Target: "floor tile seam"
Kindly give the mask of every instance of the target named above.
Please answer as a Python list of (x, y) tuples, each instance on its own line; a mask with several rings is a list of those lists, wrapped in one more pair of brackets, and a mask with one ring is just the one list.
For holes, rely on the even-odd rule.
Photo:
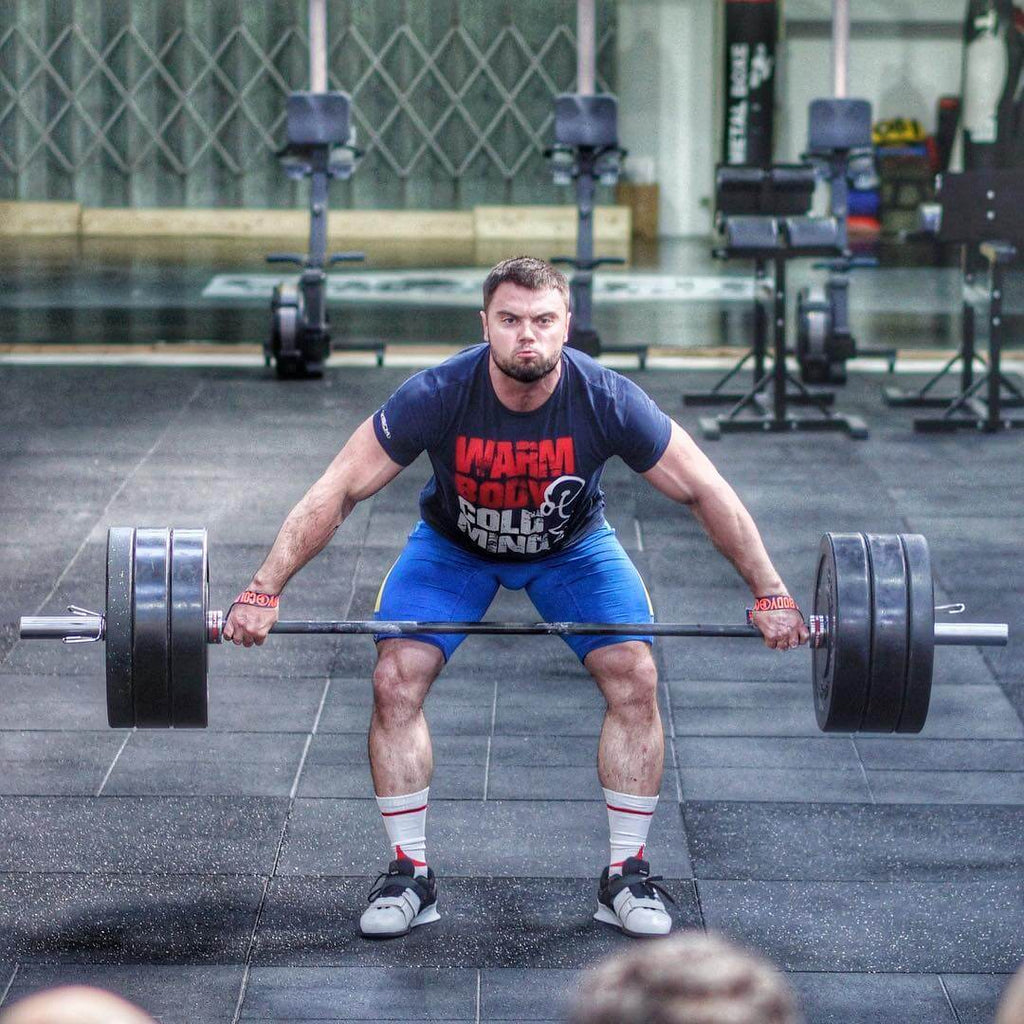
[[(710, 772), (724, 773), (745, 772), (755, 772), (766, 777), (780, 777), (787, 773), (808, 776), (821, 777), (825, 772), (830, 776), (858, 776), (857, 768), (827, 768), (823, 766), (793, 767), (780, 768), (758, 765), (684, 765), (679, 768), (683, 773)], [(979, 776), (1024, 776), (1024, 772), (1008, 769), (868, 769), (867, 775), (875, 777), (875, 782), (884, 782), (883, 776), (920, 776), (934, 777), (933, 782), (945, 777), (968, 779)], [(872, 803), (879, 803), (879, 797), (872, 792)]]
[[(1002, 684), (1008, 680), (1003, 680), (999, 668), (993, 664), (992, 655), (987, 649), (982, 652), (982, 658), (991, 675), (995, 678), (1005, 697), (1007, 694)], [(1024, 724), (1024, 707), (1019, 707), (1011, 701), (1010, 702), (1022, 724)]]
[(321, 697), (310, 731), (307, 735), (297, 768), (288, 797), (290, 802), (288, 812), (290, 813), (298, 792), (303, 772), (307, 761), (307, 757), (314, 738), (317, 734), (321, 718), (331, 685), (331, 678), (327, 675)]
[[(807, 731), (780, 732), (769, 734), (760, 734), (742, 733), (730, 731), (715, 732), (699, 731), (684, 731), (677, 733), (677, 738), (690, 739), (724, 739), (747, 740), (782, 739), (795, 740), (816, 738), (817, 734)], [(938, 740), (952, 741), (970, 739), (981, 741), (988, 739), (999, 742), (1018, 741), (1022, 738), (1021, 734), (1003, 735), (987, 737), (967, 736), (960, 734), (934, 737)], [(584, 735), (597, 735), (595, 734), (580, 734)]]
[(19, 972), (20, 962), (16, 962), (13, 967), (13, 971), (4, 988), (2, 993), (0, 993), (0, 1008), (5, 1004)]
[[(968, 878), (868, 878), (858, 877), (798, 878), (792, 877), (780, 878), (749, 876), (745, 877), (721, 877), (703, 876), (695, 874), (692, 881), (708, 883), (772, 884), (803, 885), (810, 884), (817, 885), (902, 886), (918, 886), (947, 887), (951, 885), (988, 886), (1002, 882), (1009, 886), (1017, 885), (1015, 876), (1009, 875), (1004, 878), (975, 882)], [(965, 869), (969, 869), (976, 874), (976, 865), (965, 865)]]
[(492, 703), (489, 734), (487, 740), (482, 801), (487, 803), (493, 740), (495, 733), (498, 693), (498, 680), (496, 676), (493, 685)]
[(707, 926), (700, 889), (700, 881), (695, 874), (690, 880), (693, 888), (698, 916), (700, 924), (700, 929), (705, 932), (707, 931)]
[[(668, 721), (668, 746), (672, 763), (675, 786), (677, 814), (682, 834), (685, 856), (692, 875), (693, 856), (690, 839), (684, 812), (685, 801), (681, 773), (676, 745), (677, 738), (671, 692), (663, 673), (665, 666), (664, 645), (658, 645), (654, 650), (654, 656), (658, 672), (659, 683), (663, 693)], [(644, 551), (642, 525), (638, 517), (634, 517), (639, 550)], [(700, 898), (694, 882), (695, 897), (700, 915), (702, 929), (705, 928), (703, 914), (700, 905)]]
[(937, 972), (936, 977), (955, 1024), (962, 1024), (961, 1018), (955, 1006), (941, 974)]
[[(278, 876), (278, 870), (286, 839), (288, 828), (297, 799), (296, 794), (298, 790), (308, 751), (314, 737), (317, 733), (323, 711), (331, 687), (331, 678), (328, 672), (319, 704), (313, 721), (293, 783), (279, 837), (273, 863), (269, 874), (265, 879), (246, 950), (245, 965), (232, 1024), (238, 1024), (241, 1015), (258, 934), (263, 917), (272, 880)], [(348, 608), (350, 608), (355, 592), (355, 582), (353, 581)]]
[[(89, 537), (96, 525), (104, 519), (113, 504), (145, 463), (150, 458), (173, 428), (185, 414), (204, 388), (206, 382), (201, 378), (188, 398), (171, 418), (152, 445), (124, 478), (107, 501), (93, 525), (87, 530), (81, 542), (49, 591), (32, 614), (36, 617), (53, 597), (88, 543)], [(8, 659), (12, 651), (17, 648), (15, 643), (0, 662), (1, 667)]]
[(269, 875), (265, 876), (263, 885), (246, 948), (244, 971), (232, 1024), (237, 1024), (240, 1017), (246, 988), (255, 950), (257, 937), (264, 913), (272, 879), (276, 877), (284, 845), (287, 828), (296, 798), (292, 798), (281, 829), (274, 860)]
[[(994, 774), (1019, 775), (1024, 773), (1024, 768), (989, 767), (985, 768), (961, 767), (942, 768), (936, 767), (878, 767), (861, 765), (857, 766), (802, 765), (776, 765), (729, 763), (682, 763), (680, 769), (705, 770), (755, 770), (759, 772), (819, 772), (824, 771), (853, 774), (861, 770), (869, 774), (908, 774), (961, 775)], [(503, 765), (500, 767), (530, 767), (527, 765)]]
[(481, 1016), (481, 990), (482, 986), (481, 979), (481, 970), (478, 966), (476, 970), (475, 1009), (474, 1020), (476, 1024), (480, 1024)]
[(192, 871), (142, 871), (134, 869), (110, 870), (74, 870), (5, 868), (0, 864), (0, 878), (9, 877), (24, 878), (41, 877), (105, 879), (117, 880), (166, 879), (184, 879), (207, 880), (211, 879), (264, 880), (269, 877), (266, 873), (218, 870)]
[(103, 791), (109, 780), (120, 757), (136, 730), (133, 729), (128, 731), (105, 774), (95, 794), (96, 799), (102, 797)]
[(232, 1018), (232, 1024), (238, 1024), (240, 1019), (244, 1002), (247, 992), (249, 979), (251, 971), (251, 966), (249, 962), (245, 962), (238, 995)]
[[(81, 803), (93, 802), (99, 799), (104, 802), (118, 800), (144, 802), (164, 800), (206, 802), (235, 800), (287, 802), (288, 797), (284, 796), (273, 797), (269, 796), (241, 796), (209, 794), (183, 795), (148, 794), (124, 794), (110, 795), (99, 798), (94, 795), (71, 795), (63, 796), (58, 794), (45, 797), (47, 799)], [(1, 795), (4, 800), (31, 800), (42, 798), (18, 794)]]
[[(600, 869), (603, 864), (603, 857), (595, 857), (596, 866), (592, 874), (582, 875), (569, 874), (561, 875), (538, 875), (521, 872), (502, 874), (469, 874), (456, 871), (445, 871), (439, 874), (439, 878), (490, 884), (503, 881), (549, 882), (556, 881), (592, 886), (600, 874)], [(345, 874), (326, 874), (321, 871), (314, 873), (278, 874), (274, 881), (321, 881), (325, 879), (344, 879), (361, 880), (373, 877), (373, 872), (365, 872)], [(667, 879), (673, 882), (694, 882), (694, 875), (666, 875)]]
[(862, 801), (793, 800), (715, 799), (686, 799), (684, 804), (705, 804), (709, 805), (734, 804), (773, 805), (780, 808), (804, 808), (808, 807), (833, 808), (839, 805), (847, 805), (853, 807), (875, 807), (879, 809), (894, 810), (910, 807), (922, 807), (943, 808), (952, 811), (968, 808), (989, 811), (997, 808), (1019, 815), (1021, 805), (1016, 803), (977, 803), (942, 801), (924, 801), (918, 802), (896, 801), (877, 801), (873, 803), (866, 803)]
[[(971, 807), (988, 811), (999, 809), (1009, 812), (1019, 810), (1020, 803), (1005, 800), (975, 803), (958, 800), (843, 800), (739, 797), (684, 797), (679, 805), (754, 804), (793, 808), (816, 806), (834, 808), (838, 803), (853, 806), (869, 806), (891, 810), (913, 806), (944, 808), (951, 810)], [(84, 805), (98, 801), (112, 804), (116, 801), (153, 802), (157, 801), (196, 802), (264, 801), (284, 802), (291, 799), (285, 795), (237, 794), (202, 793), (198, 794), (108, 794), (101, 797), (90, 795), (51, 793), (46, 794), (0, 793), (0, 800), (26, 802), (48, 800), (72, 801)], [(543, 795), (531, 796), (489, 796), (487, 803), (500, 804), (582, 804), (600, 802), (601, 796), (585, 797)], [(371, 805), (374, 796), (323, 796), (298, 794), (293, 800), (304, 803), (357, 802)], [(478, 796), (445, 796), (432, 799), (434, 805), (477, 803), (482, 802)], [(992, 773), (1014, 775), (1023, 773)]]
[[(917, 978), (940, 977), (942, 972), (928, 971), (867, 971), (863, 970), (855, 971), (835, 970), (808, 968), (802, 968), (795, 970), (783, 970), (784, 975), (799, 974), (833, 976), (881, 977), (913, 977)], [(971, 975), (980, 973), (984, 976), (1004, 976), (1002, 972), (989, 973), (985, 972), (967, 972)]]

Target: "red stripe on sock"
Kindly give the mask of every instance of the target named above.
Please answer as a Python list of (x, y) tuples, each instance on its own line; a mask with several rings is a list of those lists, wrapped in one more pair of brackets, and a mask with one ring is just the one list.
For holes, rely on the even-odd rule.
[(652, 811), (646, 811), (636, 810), (628, 808), (618, 807), (608, 804), (606, 804), (607, 809), (613, 811), (632, 814), (642, 816), (652, 816), (654, 812)]
[[(634, 856), (642, 860), (644, 855), (645, 845), (641, 845), (637, 852)], [(610, 864), (610, 868), (620, 868), (624, 866), (625, 860), (617, 862), (613, 862)]]
[(403, 858), (408, 860), (416, 867), (427, 867), (427, 863), (423, 861), (419, 861), (411, 857), (403, 851), (400, 845), (395, 845), (396, 859)]
[(419, 812), (426, 810), (429, 805), (426, 804), (419, 807), (406, 810), (401, 810), (389, 812), (383, 811), (380, 812), (382, 816), (387, 817)]

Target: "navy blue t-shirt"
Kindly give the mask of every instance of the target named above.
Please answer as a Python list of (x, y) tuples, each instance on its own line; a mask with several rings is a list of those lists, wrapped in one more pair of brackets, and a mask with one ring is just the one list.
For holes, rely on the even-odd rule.
[(563, 349), (561, 376), (554, 392), (539, 408), (525, 413), (507, 409), (497, 398), (488, 373), (488, 344), (479, 344), (409, 378), (373, 415), (376, 437), (390, 458), (404, 467), (426, 450), (434, 472), (419, 496), (422, 520), (447, 538), (478, 555), (505, 560), (527, 560), (546, 556), (570, 545), (601, 525), (605, 498), (599, 484), (604, 463), (617, 454), (637, 473), (650, 469), (667, 449), (672, 423), (639, 386), (575, 349)]

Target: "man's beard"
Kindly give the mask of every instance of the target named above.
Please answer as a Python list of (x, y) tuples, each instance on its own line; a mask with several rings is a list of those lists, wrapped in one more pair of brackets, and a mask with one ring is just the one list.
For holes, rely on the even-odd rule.
[(533, 383), (551, 373), (559, 363), (561, 356), (561, 351), (554, 354), (547, 360), (528, 363), (520, 363), (515, 361), (514, 356), (506, 362), (501, 360), (492, 347), (491, 356), (495, 365), (503, 374), (519, 382), (526, 383)]

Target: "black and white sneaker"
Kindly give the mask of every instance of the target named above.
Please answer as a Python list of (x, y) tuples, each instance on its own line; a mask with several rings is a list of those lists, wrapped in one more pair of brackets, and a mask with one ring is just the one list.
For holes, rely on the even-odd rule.
[(412, 928), (438, 920), (436, 878), (429, 867), (426, 877), (416, 877), (413, 862), (403, 857), (391, 862), (387, 871), (380, 874), (372, 886), (368, 896), (369, 905), (360, 917), (360, 933), (364, 938), (381, 939), (400, 937), (408, 934)]
[(597, 911), (594, 916), (595, 920), (618, 927), (628, 936), (641, 938), (663, 936), (671, 930), (672, 921), (660, 896), (664, 895), (671, 903), (675, 902), (671, 895), (659, 884), (662, 876), (651, 876), (649, 862), (636, 857), (625, 859), (621, 875), (609, 877), (609, 868), (605, 868), (600, 879)]

